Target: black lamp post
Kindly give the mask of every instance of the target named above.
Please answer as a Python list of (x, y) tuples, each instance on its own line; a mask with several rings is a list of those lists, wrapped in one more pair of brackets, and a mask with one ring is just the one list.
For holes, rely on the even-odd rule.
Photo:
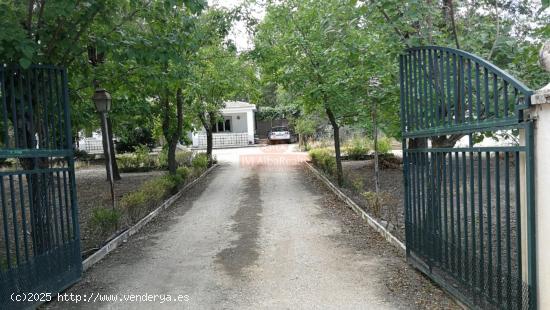
[(110, 148), (111, 145), (109, 139), (110, 135), (108, 131), (109, 127), (107, 124), (107, 115), (111, 108), (112, 98), (110, 94), (104, 89), (99, 88), (95, 90), (92, 100), (94, 102), (96, 109), (101, 115), (102, 129), (102, 138), (106, 143), (102, 144), (107, 147), (104, 151), (104, 154), (106, 161), (109, 173), (109, 177), (111, 192), (112, 208), (115, 209), (115, 202), (114, 181), (112, 161), (114, 156), (113, 152)]

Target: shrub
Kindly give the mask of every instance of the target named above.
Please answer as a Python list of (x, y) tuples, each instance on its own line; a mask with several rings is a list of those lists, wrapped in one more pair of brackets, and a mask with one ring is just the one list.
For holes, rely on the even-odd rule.
[(178, 151), (180, 152), (176, 152), (176, 161), (178, 166), (190, 166), (192, 165), (193, 155), (194, 155), (193, 152), (189, 151)]
[(385, 138), (378, 139), (378, 150), (379, 154), (386, 154), (390, 153), (391, 149), (391, 142), (389, 138), (385, 137)]
[(186, 181), (190, 175), (191, 172), (189, 168), (184, 166), (182, 167), (177, 168), (176, 173), (178, 175), (182, 178), (182, 183)]
[[(177, 166), (192, 166), (193, 152), (189, 151), (176, 151), (176, 162)], [(167, 169), (168, 165), (168, 152), (167, 148), (163, 148), (159, 154), (158, 157), (157, 165), (159, 169)]]
[(121, 171), (126, 172), (145, 171), (149, 171), (156, 168), (157, 166), (156, 160), (149, 153), (149, 149), (146, 145), (142, 145), (137, 147), (135, 153), (117, 155), (117, 163)]
[(155, 141), (152, 134), (151, 130), (147, 128), (141, 127), (137, 127), (129, 130), (119, 130), (117, 135), (119, 139), (115, 146), (118, 153), (124, 153), (133, 152), (141, 145), (145, 145), (151, 148), (154, 146)]
[(148, 211), (160, 203), (167, 196), (176, 192), (179, 185), (183, 184), (189, 174), (189, 168), (185, 167), (179, 167), (176, 174), (171, 174), (155, 178), (142, 184), (139, 189), (124, 196), (121, 201), (121, 206), (127, 213), (132, 222), (136, 222)]
[(129, 171), (136, 170), (139, 166), (139, 164), (136, 157), (132, 154), (122, 154), (116, 156), (117, 165), (121, 171)]
[(394, 204), (398, 203), (392, 195), (388, 192), (382, 191), (377, 194), (376, 192), (366, 191), (361, 194), (366, 200), (370, 210), (375, 216), (380, 217), (381, 208), (386, 205)]
[(93, 210), (91, 219), (91, 223), (92, 229), (99, 233), (101, 236), (105, 237), (114, 232), (117, 228), (120, 221), (121, 216), (121, 212), (115, 209), (109, 208), (101, 207)]
[(362, 193), (362, 195), (366, 200), (369, 207), (371, 211), (375, 216), (379, 217), (380, 215), (381, 203), (382, 205), (380, 194), (376, 194), (376, 192), (367, 191)]
[(320, 149), (313, 149), (308, 152), (310, 156), (314, 165), (320, 168), (326, 173), (332, 175), (336, 172), (336, 160), (331, 151), (325, 148)]
[(365, 185), (363, 180), (359, 178), (353, 180), (351, 185), (354, 191), (358, 193), (360, 193), (364, 191), (364, 189)]
[(208, 167), (208, 158), (206, 154), (204, 153), (199, 153), (194, 156), (191, 163), (193, 168), (195, 168), (203, 171), (204, 170)]
[(132, 222), (136, 222), (140, 219), (151, 209), (159, 204), (169, 195), (175, 193), (180, 185), (184, 184), (187, 179), (191, 176), (200, 175), (207, 165), (206, 155), (200, 154), (193, 158), (193, 169), (185, 166), (177, 168), (176, 173), (162, 176), (149, 180), (144, 183), (136, 190), (124, 196), (121, 200), (120, 204), (122, 208), (127, 214), (129, 218)]
[(154, 168), (156, 165), (154, 158), (149, 154), (150, 150), (147, 146), (143, 145), (140, 145), (136, 147), (134, 154), (141, 168), (142, 167)]
[(120, 204), (123, 209), (126, 213), (131, 221), (132, 222), (137, 222), (144, 214), (148, 208), (147, 206), (148, 202), (148, 198), (145, 193), (145, 192), (141, 190), (137, 190), (126, 195), (122, 198)]
[(371, 142), (365, 138), (361, 138), (357, 137), (352, 139), (345, 144), (343, 148), (343, 151), (347, 154), (350, 159), (354, 159), (355, 160), (360, 159), (369, 153), (370, 149)]
[(168, 165), (168, 151), (166, 147), (163, 147), (161, 151), (159, 153), (157, 159), (157, 167), (161, 169), (167, 169)]
[(159, 177), (148, 181), (143, 184), (140, 189), (144, 192), (148, 199), (150, 203), (148, 207), (152, 206), (161, 200), (169, 193), (170, 193), (177, 184), (176, 180), (174, 179), (172, 175), (167, 175), (165, 176)]
[(86, 152), (87, 151), (76, 149), (75, 148), (74, 153), (75, 159), (84, 161), (88, 161), (92, 159), (94, 157), (90, 155)]

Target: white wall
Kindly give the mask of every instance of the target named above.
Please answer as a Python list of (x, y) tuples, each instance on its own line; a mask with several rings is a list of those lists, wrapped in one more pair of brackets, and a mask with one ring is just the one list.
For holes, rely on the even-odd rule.
[(550, 192), (548, 189), (550, 182), (550, 161), (547, 159), (550, 152), (550, 90), (539, 94), (535, 94), (532, 98), (533, 105), (530, 112), (536, 119), (534, 134), (535, 176), (535, 215), (537, 262), (537, 285), (538, 309), (550, 309), (550, 207)]
[[(254, 114), (253, 110), (248, 112), (230, 113), (223, 113), (224, 118), (231, 117), (231, 125), (232, 123), (231, 133), (247, 133), (248, 144), (254, 143)], [(200, 146), (199, 135), (204, 134), (204, 128), (201, 127), (199, 132), (193, 133), (192, 138), (194, 148)], [(220, 135), (226, 134), (230, 134), (229, 132), (227, 133), (220, 133)], [(218, 135), (215, 132), (214, 135)]]
[[(232, 121), (231, 119), (232, 125), (231, 132), (238, 133), (246, 133), (247, 131), (247, 114), (245, 113), (232, 113), (230, 114), (224, 114), (224, 117), (231, 117)], [(238, 116), (241, 119), (237, 119)]]

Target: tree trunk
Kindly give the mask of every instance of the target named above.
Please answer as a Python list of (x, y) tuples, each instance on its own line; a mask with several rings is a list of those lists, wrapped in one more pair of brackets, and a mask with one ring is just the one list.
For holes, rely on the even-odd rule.
[(206, 152), (208, 160), (208, 167), (211, 167), (213, 163), (212, 157), (213, 143), (213, 133), (211, 129), (207, 129), (209, 130), (206, 130), (207, 142), (207, 147)]
[(202, 113), (199, 113), (198, 116), (206, 132), (207, 144), (206, 154), (208, 159), (208, 167), (211, 167), (213, 164), (212, 149), (213, 151), (213, 129), (216, 124), (215, 123), (215, 117), (214, 113), (210, 112), (209, 111), (206, 115)]
[(168, 142), (168, 169), (170, 174), (175, 174), (177, 169), (176, 152), (178, 140), (174, 139), (172, 139), (172, 140)]
[(336, 166), (336, 176), (338, 185), (341, 186), (343, 185), (343, 172), (341, 159), (340, 142), (339, 130), (339, 126), (336, 121), (334, 114), (330, 108), (326, 108), (326, 113), (333, 129), (334, 143), (335, 152)]
[(183, 128), (183, 101), (182, 89), (178, 88), (176, 92), (176, 105), (177, 123), (175, 131), (170, 135), (164, 136), (167, 140), (168, 146), (168, 169), (171, 174), (175, 174), (177, 169), (176, 153), (177, 149), (177, 145), (181, 136)]
[(454, 134), (456, 135), (446, 136), (439, 136), (432, 139), (432, 147), (437, 148), (453, 148), (456, 143), (459, 140), (465, 135), (461, 134)]
[(374, 159), (375, 181), (376, 204), (378, 205), (378, 201), (380, 189), (380, 176), (379, 165), (378, 142), (378, 137), (376, 104), (374, 104), (372, 115), (373, 127), (374, 152)]
[(215, 113), (211, 112), (208, 113), (209, 118), (210, 126), (209, 125), (210, 130), (209, 134), (207, 131), (207, 151), (208, 163), (208, 167), (211, 167), (213, 164), (213, 158), (212, 154), (213, 148), (213, 128), (217, 125), (216, 122), (216, 117)]

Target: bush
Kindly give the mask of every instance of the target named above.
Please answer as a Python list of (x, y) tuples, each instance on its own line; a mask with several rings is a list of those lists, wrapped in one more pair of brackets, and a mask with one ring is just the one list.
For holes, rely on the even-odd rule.
[(168, 167), (168, 150), (166, 146), (162, 148), (162, 149), (159, 153), (157, 159), (157, 166), (161, 169), (167, 169)]
[(136, 158), (133, 154), (122, 154), (116, 156), (116, 159), (118, 167), (121, 171), (130, 171), (138, 168), (139, 164)]
[(326, 173), (330, 175), (334, 175), (336, 168), (336, 160), (331, 151), (325, 148), (319, 149), (313, 149), (308, 152), (314, 165), (322, 169)]
[(118, 131), (118, 136), (119, 140), (116, 144), (116, 151), (119, 153), (125, 153), (134, 152), (140, 145), (145, 145), (152, 149), (155, 141), (152, 134), (151, 129), (138, 127), (127, 131)]
[(92, 159), (94, 157), (90, 155), (86, 152), (87, 151), (76, 149), (74, 151), (74, 155), (76, 160), (88, 161)]
[(156, 163), (153, 157), (149, 154), (150, 150), (147, 146), (143, 145), (140, 145), (135, 148), (135, 150), (134, 154), (137, 160), (141, 167), (145, 167), (152, 168), (156, 166)]
[(149, 149), (146, 145), (142, 145), (137, 147), (135, 152), (130, 154), (125, 154), (117, 155), (116, 159), (120, 170), (124, 172), (149, 171), (156, 168), (158, 166), (154, 157), (149, 154)]
[(104, 237), (108, 236), (116, 230), (118, 226), (120, 221), (121, 215), (120, 211), (110, 208), (101, 207), (93, 210), (91, 220), (91, 228)]
[(381, 213), (382, 206), (393, 205), (400, 203), (395, 199), (391, 193), (384, 191), (378, 193), (369, 191), (366, 191), (361, 194), (365, 199), (371, 211), (375, 216), (380, 217)]
[(204, 153), (199, 153), (194, 156), (191, 163), (192, 167), (203, 171), (208, 167), (208, 158), (206, 154)]
[(123, 209), (126, 213), (131, 221), (132, 222), (137, 222), (144, 214), (147, 209), (148, 197), (146, 197), (145, 192), (141, 190), (137, 190), (126, 195), (122, 198), (120, 204)]
[[(177, 166), (192, 166), (193, 152), (189, 151), (176, 151), (176, 162)], [(158, 162), (157, 164), (159, 169), (167, 169), (168, 167), (168, 150), (167, 148), (163, 148), (159, 154), (158, 157)]]
[(348, 155), (349, 159), (353, 159), (355, 160), (360, 159), (369, 153), (370, 149), (371, 142), (365, 138), (361, 138), (357, 137), (352, 139), (345, 144), (343, 148), (343, 151)]
[(176, 161), (178, 166), (190, 166), (192, 165), (193, 155), (194, 155), (192, 151), (178, 151), (180, 152), (176, 152)]
[(378, 150), (379, 154), (386, 154), (390, 153), (391, 149), (391, 142), (389, 138), (385, 137), (385, 138), (378, 139)]
[(176, 192), (178, 188), (178, 186), (184, 183), (189, 172), (189, 168), (185, 167), (180, 167), (176, 174), (163, 176), (155, 178), (144, 183), (139, 189), (124, 196), (121, 200), (121, 207), (127, 212), (128, 216), (132, 222), (136, 222), (150, 210), (163, 201), (167, 196)]
[[(138, 222), (146, 213), (159, 204), (168, 196), (175, 193), (182, 184), (191, 176), (198, 176), (204, 171), (207, 166), (208, 162), (207, 158), (205, 154), (199, 154), (193, 158), (192, 165), (194, 166), (191, 168), (184, 166), (177, 168), (176, 173), (157, 177), (145, 182), (136, 190), (124, 196), (121, 200), (120, 204), (122, 208), (126, 213), (131, 222)], [(189, 155), (185, 153), (185, 158)]]
[(364, 189), (365, 185), (363, 180), (359, 178), (355, 179), (354, 179), (351, 184), (352, 188), (356, 193), (360, 193), (364, 191)]
[(191, 173), (190, 169), (187, 167), (184, 166), (182, 167), (177, 168), (176, 173), (178, 175), (182, 178), (182, 182), (180, 183), (184, 183), (187, 180)]

